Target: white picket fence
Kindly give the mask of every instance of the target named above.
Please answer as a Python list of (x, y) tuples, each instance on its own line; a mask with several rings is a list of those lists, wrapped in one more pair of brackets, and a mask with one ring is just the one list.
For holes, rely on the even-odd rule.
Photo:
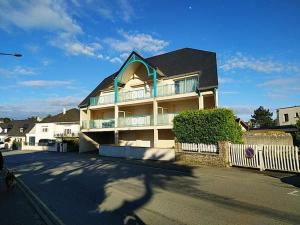
[[(270, 170), (276, 170), (294, 172), (300, 172), (299, 165), (299, 152), (298, 147), (294, 146), (276, 145), (249, 145), (235, 144), (231, 144), (230, 147), (229, 154), (230, 164), (236, 166), (256, 168), (263, 170), (267, 169)], [(254, 151), (253, 157), (246, 156), (246, 150), (251, 147)]]
[(209, 144), (205, 144), (187, 143), (181, 143), (181, 149), (184, 151), (191, 152), (195, 152), (202, 153), (200, 152), (207, 153), (216, 153), (218, 152), (218, 148), (217, 145)]

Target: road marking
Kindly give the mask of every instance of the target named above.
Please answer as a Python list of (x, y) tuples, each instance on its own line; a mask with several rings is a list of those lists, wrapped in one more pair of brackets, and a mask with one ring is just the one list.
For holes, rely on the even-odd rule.
[(300, 196), (299, 194), (295, 194), (300, 191), (295, 191), (297, 190), (290, 192), (287, 194), (294, 196)]

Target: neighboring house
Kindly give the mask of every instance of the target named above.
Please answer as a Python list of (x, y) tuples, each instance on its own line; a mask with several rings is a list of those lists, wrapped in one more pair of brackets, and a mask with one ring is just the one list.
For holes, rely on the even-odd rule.
[(24, 143), (26, 139), (26, 135), (34, 126), (37, 121), (34, 119), (28, 119), (24, 120), (14, 120), (10, 122), (1, 124), (1, 128), (0, 137), (1, 140), (6, 142), (8, 148), (11, 148), (12, 144), (14, 140), (23, 144), (25, 144)]
[(236, 121), (240, 126), (243, 132), (248, 131), (249, 130), (249, 126), (248, 123), (247, 123), (241, 119), (239, 118), (237, 118)]
[(37, 123), (35, 125), (26, 136), (26, 142), (30, 145), (37, 145), (40, 139), (61, 140), (65, 138), (78, 138), (78, 134), (80, 130), (79, 120), (79, 110), (75, 108), (66, 111), (65, 108), (62, 113), (54, 116), (48, 117)]
[(295, 125), (297, 120), (300, 118), (300, 106), (293, 106), (289, 107), (281, 108), (277, 109), (277, 125), (280, 126)]
[(136, 52), (132, 52), (122, 66), (114, 73), (103, 80), (79, 105), (80, 111), (80, 118), (82, 134), (80, 138), (80, 152), (97, 149), (100, 144), (111, 144), (125, 146), (135, 146), (161, 148), (171, 148), (175, 145), (172, 120), (176, 114), (188, 109), (201, 109), (214, 108), (218, 106), (218, 83), (216, 53), (188, 48), (185, 48), (155, 56), (148, 58), (144, 58)]

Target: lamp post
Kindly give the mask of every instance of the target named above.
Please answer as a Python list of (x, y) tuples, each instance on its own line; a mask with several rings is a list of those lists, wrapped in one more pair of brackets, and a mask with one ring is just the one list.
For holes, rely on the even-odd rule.
[(16, 57), (22, 57), (22, 54), (16, 53), (11, 54), (13, 53), (4, 53), (0, 52), (0, 55), (15, 56)]

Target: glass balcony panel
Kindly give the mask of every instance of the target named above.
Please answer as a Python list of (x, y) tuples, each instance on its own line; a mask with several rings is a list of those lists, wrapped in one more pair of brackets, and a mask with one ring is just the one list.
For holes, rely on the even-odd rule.
[(125, 117), (123, 117), (119, 118), (119, 124), (118, 122), (119, 127), (130, 127), (145, 126), (149, 126), (153, 125), (153, 117), (150, 115), (143, 115), (143, 116)]
[(93, 129), (110, 128), (114, 128), (115, 124), (115, 123), (114, 119), (98, 119), (100, 120), (95, 120), (83, 121), (82, 126), (82, 128), (86, 129), (88, 128)]
[(178, 113), (169, 113), (165, 114), (158, 114), (157, 119), (157, 125), (171, 125), (173, 124), (173, 120), (176, 115), (178, 115)]
[(140, 89), (138, 90), (128, 91), (124, 92), (120, 92), (119, 95), (119, 101), (121, 102), (125, 102), (137, 100), (151, 98), (152, 96), (152, 92), (150, 89), (149, 91), (144, 89)]
[(197, 86), (198, 82), (198, 78), (196, 77), (193, 77), (182, 80), (176, 80), (174, 84), (160, 85), (157, 86), (157, 95), (158, 97), (169, 96), (173, 95), (180, 94), (188, 93), (196, 91)]
[(101, 96), (93, 97), (90, 98), (90, 104), (91, 106), (100, 105), (110, 104), (114, 103), (114, 94), (108, 94), (110, 95), (105, 95)]

